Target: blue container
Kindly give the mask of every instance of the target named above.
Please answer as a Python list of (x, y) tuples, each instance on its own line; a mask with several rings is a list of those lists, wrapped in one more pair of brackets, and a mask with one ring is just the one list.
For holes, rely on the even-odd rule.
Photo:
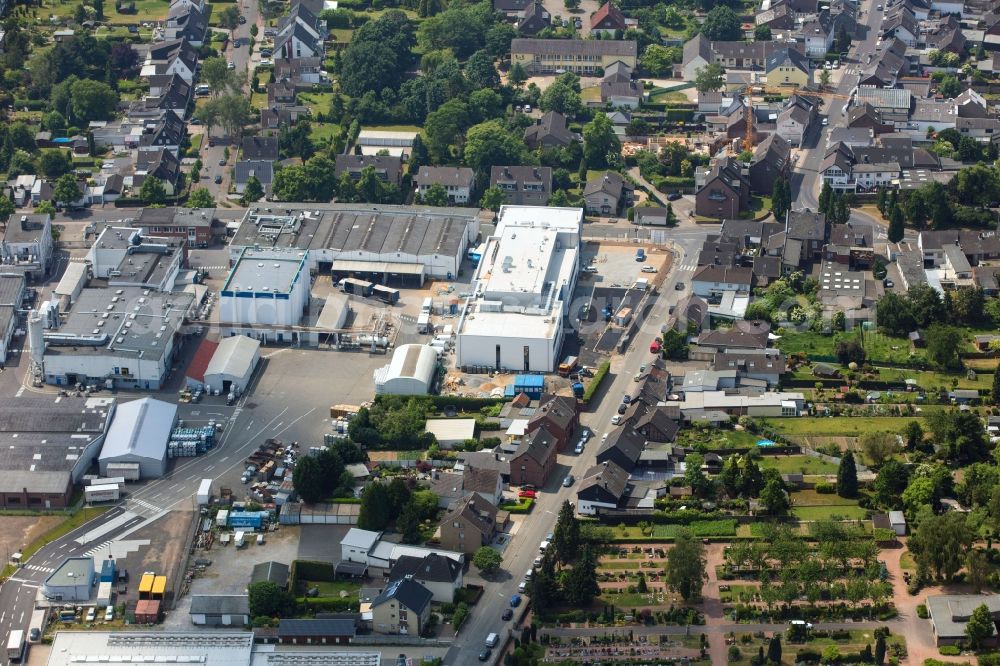
[(229, 514), (228, 525), (234, 528), (250, 528), (257, 529), (263, 527), (264, 517), (267, 515), (266, 512), (246, 512), (234, 511)]
[(115, 564), (113, 559), (107, 559), (102, 561), (100, 576), (100, 582), (115, 582)]

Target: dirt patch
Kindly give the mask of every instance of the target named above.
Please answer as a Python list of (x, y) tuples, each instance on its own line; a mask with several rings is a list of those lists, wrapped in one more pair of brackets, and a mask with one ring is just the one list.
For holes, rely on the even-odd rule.
[(22, 549), (65, 520), (66, 516), (52, 515), (44, 515), (40, 516), (0, 516), (0, 548), (8, 555)]
[(129, 554), (125, 559), (124, 566), (128, 569), (130, 576), (127, 594), (119, 597), (119, 601), (138, 599), (138, 586), (140, 577), (143, 572), (151, 572), (167, 576), (167, 593), (164, 606), (169, 609), (173, 603), (173, 593), (175, 578), (181, 572), (186, 559), (185, 547), (191, 528), (191, 520), (196, 517), (193, 512), (174, 510), (154, 522), (130, 535), (129, 539), (140, 540), (149, 540), (149, 545)]

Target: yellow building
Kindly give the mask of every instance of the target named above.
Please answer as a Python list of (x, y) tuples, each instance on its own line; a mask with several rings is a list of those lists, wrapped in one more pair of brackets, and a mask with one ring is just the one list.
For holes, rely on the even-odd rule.
[(595, 75), (616, 61), (620, 61), (629, 67), (635, 69), (637, 62), (637, 43), (633, 41), (609, 40), (592, 40), (536, 39), (518, 38), (511, 41), (511, 64), (520, 63), (529, 74), (572, 72), (581, 75)]
[(782, 49), (775, 52), (768, 58), (765, 70), (766, 83), (770, 87), (805, 87), (810, 81), (810, 69), (808, 59), (797, 50), (789, 49)]

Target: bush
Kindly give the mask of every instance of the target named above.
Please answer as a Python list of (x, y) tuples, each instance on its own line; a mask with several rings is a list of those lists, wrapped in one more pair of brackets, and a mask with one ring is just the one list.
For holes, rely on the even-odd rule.
[(814, 489), (818, 494), (834, 494), (836, 491), (836, 487), (834, 483), (824, 482), (819, 482), (815, 484)]
[(993, 652), (995, 653), (987, 653), (978, 655), (978, 666), (1000, 666), (1000, 653)]
[(323, 598), (306, 598), (304, 602), (306, 606), (313, 614), (317, 613), (336, 612), (355, 612), (359, 610), (359, 599), (356, 597), (338, 598), (325, 597)]
[(459, 603), (456, 608), (452, 618), (452, 623), (456, 633), (468, 616), (469, 612), (467, 605), (463, 603)]
[(731, 662), (735, 662), (739, 661), (741, 657), (741, 653), (739, 649), (736, 645), (731, 645), (728, 651), (728, 660)]
[(920, 604), (916, 607), (916, 611), (919, 618), (924, 619), (929, 619), (929, 614), (926, 605)]
[(961, 651), (959, 647), (955, 645), (946, 645), (940, 647), (939, 650), (940, 654), (946, 656), (957, 656), (961, 654)]
[(336, 580), (336, 577), (333, 564), (328, 562), (311, 561), (303, 560), (294, 560), (290, 568), (290, 580), (293, 592), (295, 589), (295, 585), (299, 579), (308, 581), (319, 582), (331, 582)]
[(604, 361), (598, 368), (585, 391), (582, 399), (584, 403), (588, 403), (592, 399), (605, 376), (607, 375), (610, 369), (610, 361)]

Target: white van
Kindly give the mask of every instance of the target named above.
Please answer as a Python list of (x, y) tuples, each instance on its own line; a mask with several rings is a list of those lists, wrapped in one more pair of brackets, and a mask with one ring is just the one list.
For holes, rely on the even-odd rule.
[(499, 637), (497, 633), (490, 633), (486, 638), (485, 645), (490, 648), (494, 648), (498, 643)]
[(540, 553), (544, 553), (550, 544), (549, 545), (549, 541), (545, 540), (540, 543), (539, 548)]

